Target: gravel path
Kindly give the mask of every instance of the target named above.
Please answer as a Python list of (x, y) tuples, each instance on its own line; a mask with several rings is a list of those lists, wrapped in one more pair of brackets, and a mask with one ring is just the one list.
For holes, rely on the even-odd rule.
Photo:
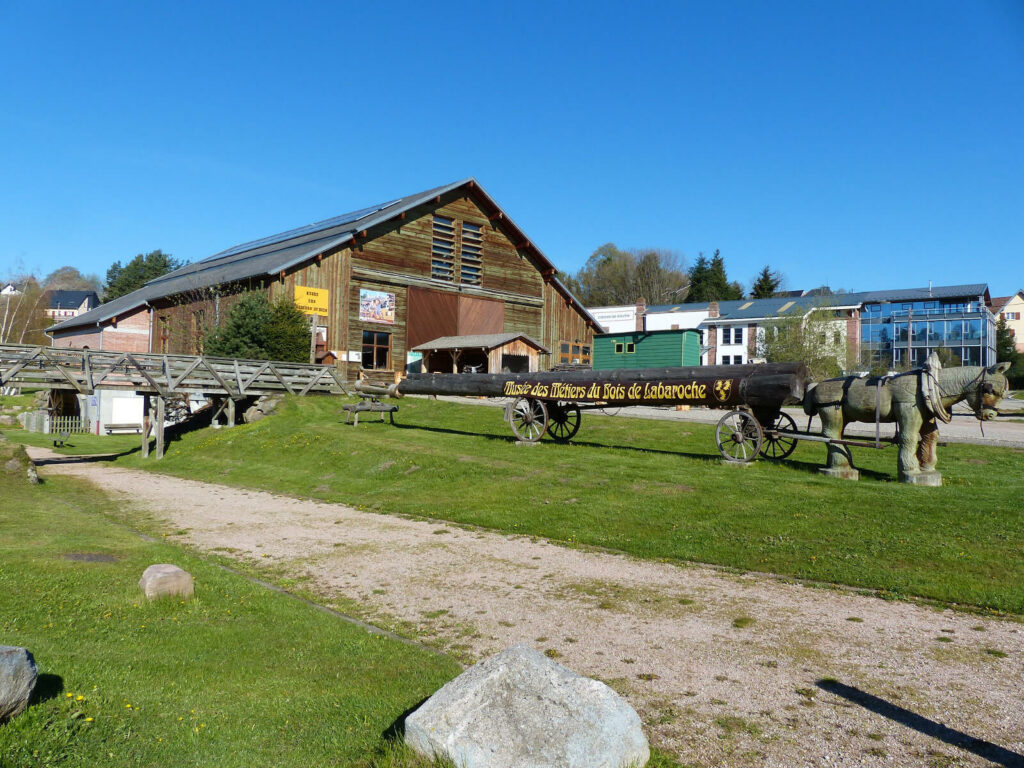
[(741, 575), (703, 566), (678, 566), (556, 546), (543, 541), (358, 511), (341, 505), (314, 502), (61, 457), (42, 449), (30, 449), (42, 473), (83, 475), (142, 514), (151, 515), (174, 538), (202, 550), (216, 550), (284, 574), (304, 576), (326, 602), (359, 602), (363, 618), (400, 629), (473, 661), (516, 642), (527, 642), (581, 673), (603, 679), (625, 695), (641, 713), (653, 743), (677, 755), (684, 763), (706, 766), (924, 766), (985, 765), (1024, 766), (1024, 624), (862, 596), (851, 591), (804, 586), (761, 575)]

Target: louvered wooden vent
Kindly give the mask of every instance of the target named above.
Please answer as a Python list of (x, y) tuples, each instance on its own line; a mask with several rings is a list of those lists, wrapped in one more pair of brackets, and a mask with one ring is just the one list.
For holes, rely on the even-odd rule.
[(455, 275), (455, 223), (452, 219), (435, 215), (433, 219), (433, 231), (431, 265), (431, 278), (454, 283)]
[(483, 237), (482, 226), (468, 222), (463, 222), (461, 229), (462, 233), (461, 254), (461, 282), (470, 285), (481, 285)]

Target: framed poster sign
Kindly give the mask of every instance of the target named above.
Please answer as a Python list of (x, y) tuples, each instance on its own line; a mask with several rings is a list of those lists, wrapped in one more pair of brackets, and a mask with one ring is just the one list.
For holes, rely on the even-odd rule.
[(365, 289), (360, 289), (359, 296), (359, 320), (361, 321), (391, 324), (395, 324), (395, 312), (396, 302), (394, 293)]

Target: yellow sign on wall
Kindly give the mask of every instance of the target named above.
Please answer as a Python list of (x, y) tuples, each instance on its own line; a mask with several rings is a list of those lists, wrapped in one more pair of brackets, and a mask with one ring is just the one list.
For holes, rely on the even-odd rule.
[(296, 286), (295, 291), (295, 303), (301, 312), (310, 315), (320, 315), (325, 316), (329, 313), (328, 300), (329, 291), (326, 289), (319, 289), (300, 286)]

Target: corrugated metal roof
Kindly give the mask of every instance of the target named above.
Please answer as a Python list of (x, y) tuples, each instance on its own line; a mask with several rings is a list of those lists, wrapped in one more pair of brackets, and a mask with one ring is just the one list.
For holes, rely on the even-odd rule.
[(512, 332), (510, 333), (503, 333), (440, 337), (431, 341), (414, 347), (412, 351), (427, 351), (461, 349), (494, 349), (515, 340), (521, 339), (544, 353), (549, 353), (548, 349), (526, 334)]

